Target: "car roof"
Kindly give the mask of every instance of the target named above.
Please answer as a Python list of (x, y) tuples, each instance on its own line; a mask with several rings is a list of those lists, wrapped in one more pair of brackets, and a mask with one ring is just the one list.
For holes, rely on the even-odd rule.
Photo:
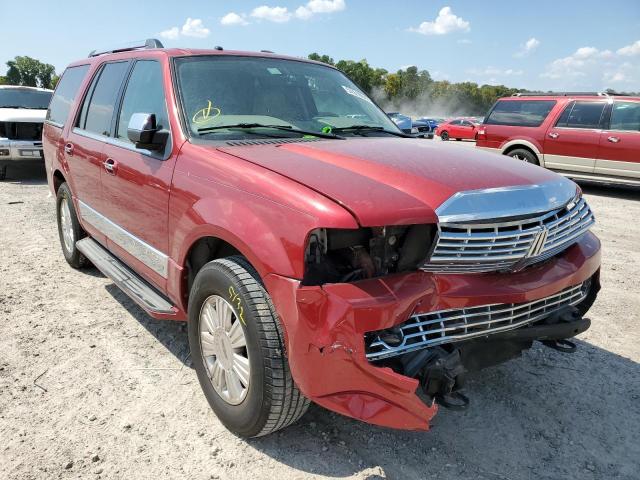
[(566, 93), (568, 94), (556, 95), (531, 95), (521, 94), (517, 96), (502, 97), (498, 100), (504, 101), (541, 100), (547, 101), (550, 100), (567, 101), (571, 101), (575, 99), (600, 100), (610, 99), (617, 100), (631, 100), (636, 101), (640, 100), (640, 97), (635, 96), (621, 95), (594, 94)]
[(112, 60), (136, 58), (151, 58), (160, 56), (164, 56), (172, 58), (190, 56), (237, 56), (263, 58), (269, 58), (283, 60), (288, 60), (320, 65), (335, 69), (334, 66), (305, 58), (283, 55), (265, 51), (258, 52), (234, 50), (206, 49), (166, 48), (139, 48), (129, 50), (111, 53), (102, 53), (72, 62), (69, 67), (90, 64), (97, 64)]
[(25, 90), (36, 91), (49, 92), (53, 92), (53, 90), (36, 87), (27, 86), (7, 85), (0, 85), (0, 89), (14, 89)]

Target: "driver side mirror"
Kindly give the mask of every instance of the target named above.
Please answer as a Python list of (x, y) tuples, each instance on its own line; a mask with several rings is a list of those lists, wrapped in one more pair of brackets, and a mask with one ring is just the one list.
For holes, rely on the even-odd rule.
[(155, 114), (149, 113), (134, 113), (131, 117), (128, 125), (127, 134), (130, 141), (138, 148), (158, 151), (164, 149), (168, 139), (169, 135), (168, 131), (157, 127)]

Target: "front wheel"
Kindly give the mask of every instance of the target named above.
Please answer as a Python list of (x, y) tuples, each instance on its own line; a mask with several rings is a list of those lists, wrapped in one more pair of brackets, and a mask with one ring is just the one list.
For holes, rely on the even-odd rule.
[(447, 131), (442, 131), (440, 135), (442, 141), (448, 141), (449, 139), (449, 135)]
[(243, 257), (235, 256), (208, 262), (197, 274), (192, 287), (189, 303), (189, 342), (195, 369), (201, 386), (210, 405), (222, 423), (232, 432), (243, 437), (254, 437), (266, 435), (294, 423), (306, 412), (309, 402), (294, 384), (285, 355), (283, 333), (272, 303), (255, 270)]

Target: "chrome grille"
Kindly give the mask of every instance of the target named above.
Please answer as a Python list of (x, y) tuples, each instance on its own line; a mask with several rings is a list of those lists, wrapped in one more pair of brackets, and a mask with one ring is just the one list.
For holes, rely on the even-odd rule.
[(567, 306), (576, 305), (586, 297), (589, 289), (590, 281), (566, 289), (554, 295), (530, 302), (517, 304), (495, 304), (466, 308), (437, 311), (411, 316), (409, 320), (398, 326), (401, 343), (395, 346), (389, 345), (377, 335), (366, 347), (366, 357), (370, 360), (377, 360), (407, 353), (418, 349), (460, 341), (515, 329), (538, 321)]
[(576, 202), (572, 202), (560, 209), (531, 218), (508, 222), (476, 223), (447, 223), (439, 224), (435, 246), (429, 259), (421, 268), (426, 271), (451, 273), (482, 272), (513, 269), (548, 259), (571, 245), (595, 223), (593, 214), (585, 200), (581, 198)]

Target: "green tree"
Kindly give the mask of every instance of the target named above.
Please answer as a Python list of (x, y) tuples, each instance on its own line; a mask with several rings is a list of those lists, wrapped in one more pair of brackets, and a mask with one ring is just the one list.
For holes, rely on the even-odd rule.
[(43, 63), (36, 59), (26, 56), (16, 56), (13, 60), (9, 60), (6, 64), (8, 68), (6, 75), (7, 83), (13, 85), (17, 85), (48, 88), (53, 88), (53, 79), (55, 75), (55, 69), (53, 65)]
[(325, 63), (333, 66), (334, 64), (334, 59), (327, 55), (318, 55), (320, 54), (314, 52), (308, 55), (308, 59)]

